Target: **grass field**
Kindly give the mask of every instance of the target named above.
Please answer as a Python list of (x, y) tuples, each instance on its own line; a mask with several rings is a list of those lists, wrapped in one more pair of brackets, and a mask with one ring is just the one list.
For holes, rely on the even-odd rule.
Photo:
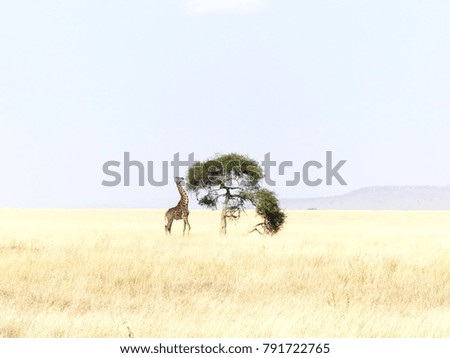
[(450, 337), (450, 212), (377, 212), (289, 211), (285, 229), (277, 236), (244, 235), (256, 220), (252, 211), (235, 224), (231, 222), (227, 238), (219, 236), (219, 212), (192, 211), (190, 218), (192, 229), (190, 237), (181, 237), (182, 222), (175, 222), (172, 237), (164, 236), (164, 210), (41, 210), (1, 209), (0, 217), (0, 337), (353, 337)]

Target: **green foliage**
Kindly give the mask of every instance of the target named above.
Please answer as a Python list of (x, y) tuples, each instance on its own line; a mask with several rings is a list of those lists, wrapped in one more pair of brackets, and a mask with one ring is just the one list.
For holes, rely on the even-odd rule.
[[(246, 201), (248, 201), (252, 193), (259, 188), (259, 182), (263, 177), (263, 173), (261, 168), (257, 162), (243, 155), (232, 153), (231, 154), (219, 155), (209, 160), (202, 162), (198, 162), (189, 168), (187, 176), (187, 189), (195, 193), (201, 205), (211, 208), (216, 208), (219, 200), (222, 196), (227, 196), (230, 201), (229, 207), (242, 208)], [(205, 190), (207, 194), (202, 194)]]
[(202, 162), (198, 162), (188, 170), (188, 178), (189, 188), (193, 189), (197, 187), (202, 188), (210, 186), (230, 184), (231, 181), (235, 180), (246, 181), (249, 186), (255, 186), (263, 177), (262, 169), (257, 162), (245, 156), (233, 153), (214, 157), (215, 158)]
[[(275, 195), (272, 191), (265, 189), (261, 189), (256, 193), (253, 201), (256, 208), (256, 213), (264, 219), (264, 221), (256, 226), (262, 226), (264, 233), (272, 235), (278, 232), (282, 227), (285, 221), (286, 215), (279, 207), (279, 202)], [(254, 229), (258, 232), (257, 228)]]

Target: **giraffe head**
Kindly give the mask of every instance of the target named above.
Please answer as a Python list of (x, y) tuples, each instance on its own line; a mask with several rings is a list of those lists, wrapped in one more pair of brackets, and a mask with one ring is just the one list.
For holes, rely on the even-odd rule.
[(178, 184), (183, 184), (184, 182), (184, 178), (182, 177), (175, 177), (175, 183)]

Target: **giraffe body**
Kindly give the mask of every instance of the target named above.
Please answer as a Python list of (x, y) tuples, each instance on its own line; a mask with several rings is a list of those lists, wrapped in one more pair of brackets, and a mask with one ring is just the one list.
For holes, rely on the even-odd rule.
[(188, 206), (189, 200), (188, 196), (186, 192), (182, 186), (182, 178), (177, 177), (175, 181), (177, 187), (180, 194), (180, 200), (176, 206), (168, 209), (165, 215), (166, 224), (165, 227), (166, 234), (171, 234), (171, 228), (174, 220), (183, 220), (184, 224), (183, 229), (183, 237), (185, 234), (186, 227), (188, 227), (188, 235), (191, 229), (188, 219), (189, 213)]

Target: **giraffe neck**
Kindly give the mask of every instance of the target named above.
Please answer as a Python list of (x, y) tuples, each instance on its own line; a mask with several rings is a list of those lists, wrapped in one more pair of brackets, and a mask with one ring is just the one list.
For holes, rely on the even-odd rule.
[(182, 186), (180, 185), (182, 184), (176, 183), (177, 187), (180, 194), (180, 200), (179, 205), (186, 206), (187, 208), (189, 200), (186, 192)]

